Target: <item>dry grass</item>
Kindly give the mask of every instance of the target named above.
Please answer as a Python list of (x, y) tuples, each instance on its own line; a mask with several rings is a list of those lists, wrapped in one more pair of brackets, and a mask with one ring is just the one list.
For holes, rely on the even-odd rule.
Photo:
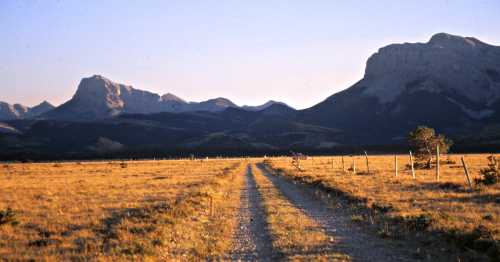
[[(474, 191), (470, 192), (468, 188), (460, 160), (460, 156), (454, 155), (440, 158), (449, 163), (441, 165), (441, 180), (437, 182), (435, 176), (435, 170), (416, 169), (416, 180), (412, 179), (411, 172), (406, 166), (408, 162), (408, 156), (400, 155), (398, 159), (399, 165), (399, 176), (395, 178), (394, 165), (394, 156), (375, 156), (369, 157), (371, 174), (366, 174), (367, 170), (364, 157), (344, 157), (346, 172), (342, 172), (341, 157), (316, 157), (301, 161), (302, 172), (295, 169), (291, 164), (291, 158), (275, 158), (268, 162), (271, 166), (287, 176), (328, 189), (352, 199), (366, 204), (368, 208), (390, 219), (396, 224), (403, 224), (406, 230), (426, 232), (435, 231), (442, 233), (461, 247), (477, 255), (487, 253), (493, 257), (499, 255), (498, 251), (500, 236), (500, 185), (486, 186), (476, 186)], [(480, 169), (487, 166), (487, 155), (483, 154), (465, 156), (472, 179), (478, 178)], [(357, 175), (347, 170), (352, 168), (353, 158), (356, 164)], [(392, 232), (383, 232), (387, 236)]]
[(260, 169), (254, 167), (254, 173), (256, 181), (264, 201), (264, 205), (266, 212), (266, 218), (273, 238), (273, 246), (275, 250), (279, 250), (287, 260), (296, 261), (333, 261), (350, 261), (349, 256), (325, 250), (324, 247), (330, 245), (330, 242), (335, 242), (336, 240), (327, 235), (315, 221), (309, 217), (302, 211), (289, 202), (272, 183), (269, 179), (263, 176)]
[(155, 259), (198, 260), (210, 257), (221, 257), (230, 250), (232, 233), (235, 223), (234, 214), (239, 203), (239, 191), (232, 185), (240, 183), (244, 168), (240, 160), (218, 160), (198, 161), (179, 160), (173, 161), (125, 162), (51, 163), (43, 164), (5, 164), (0, 166), (0, 211), (13, 210), (3, 224), (0, 213), (0, 260), (28, 260), (32, 259), (49, 261), (74, 260), (151, 260)]

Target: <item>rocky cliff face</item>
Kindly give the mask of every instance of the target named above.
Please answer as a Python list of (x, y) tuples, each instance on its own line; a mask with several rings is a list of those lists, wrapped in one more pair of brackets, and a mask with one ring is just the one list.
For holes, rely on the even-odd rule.
[(202, 111), (217, 112), (222, 111), (230, 107), (238, 107), (229, 100), (224, 98), (218, 98), (200, 102), (187, 102), (176, 96), (169, 93), (160, 97), (158, 94), (136, 89), (131, 86), (116, 83), (100, 75), (95, 75), (91, 77), (82, 79), (73, 98), (54, 110), (44, 115), (44, 117), (56, 119), (75, 120), (89, 120), (106, 118), (115, 116), (124, 113), (129, 113), (148, 114), (162, 112), (181, 112)]
[(496, 119), (500, 119), (500, 47), (490, 45), (473, 38), (440, 33), (435, 35), (426, 43), (415, 43), (393, 44), (382, 48), (368, 59), (363, 79), (351, 87), (330, 97), (323, 102), (303, 112), (302, 116), (304, 121), (343, 129), (354, 134), (366, 133), (365, 139), (377, 140), (377, 135), (382, 139), (396, 139), (397, 134), (402, 137), (410, 129), (418, 125), (429, 125), (449, 133), (460, 133), (470, 131)]
[(17, 110), (19, 109), (19, 105), (11, 105), (7, 103), (3, 102), (0, 102), (0, 119), (3, 120), (21, 119), (25, 112), (24, 107), (23, 110)]
[(69, 102), (65, 104), (65, 109), (68, 109), (76, 115), (80, 114), (102, 118), (116, 115), (123, 112), (144, 113), (150, 113), (157, 112), (159, 107), (160, 99), (159, 95), (145, 91), (134, 89), (133, 87), (113, 82), (108, 79), (98, 75), (91, 77), (82, 79), (74, 96)]
[[(367, 87), (362, 94), (376, 96), (382, 104), (393, 102), (400, 96), (406, 93), (410, 94), (420, 91), (448, 96), (451, 101), (464, 108), (464, 112), (486, 109), (500, 98), (500, 47), (488, 45), (474, 38), (457, 36), (441, 33), (433, 36), (428, 43), (422, 44), (395, 44), (382, 48), (368, 59), (364, 78), (360, 84)], [(480, 113), (476, 116), (486, 115)]]

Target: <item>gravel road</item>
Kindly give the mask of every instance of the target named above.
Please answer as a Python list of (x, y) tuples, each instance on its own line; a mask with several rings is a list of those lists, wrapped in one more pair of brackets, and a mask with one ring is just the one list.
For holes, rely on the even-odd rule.
[(277, 251), (273, 249), (271, 233), (268, 228), (262, 197), (257, 187), (252, 171), (251, 165), (248, 165), (245, 177), (245, 184), (241, 192), (241, 205), (238, 214), (238, 218), (239, 224), (233, 240), (234, 246), (231, 256), (231, 260), (236, 261), (272, 261), (281, 259), (281, 254)]
[(331, 249), (337, 250), (349, 256), (354, 261), (418, 261), (411, 253), (408, 248), (402, 248), (391, 243), (374, 235), (364, 232), (362, 228), (352, 221), (350, 212), (341, 205), (337, 207), (328, 204), (318, 196), (313, 188), (292, 182), (282, 177), (271, 175), (268, 171), (265, 166), (259, 163), (258, 168), (262, 170), (263, 175), (267, 177), (295, 207), (302, 210), (306, 215), (313, 219), (321, 226), (325, 233), (337, 240), (331, 244)]

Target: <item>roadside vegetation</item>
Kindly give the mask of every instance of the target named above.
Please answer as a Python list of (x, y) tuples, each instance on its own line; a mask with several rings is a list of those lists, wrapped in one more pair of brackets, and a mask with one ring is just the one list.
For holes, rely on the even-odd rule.
[(107, 162), (25, 164), (5, 164), (0, 167), (0, 260), (94, 261), (99, 260), (177, 260), (190, 261), (221, 257), (229, 252), (235, 223), (234, 214), (239, 203), (239, 187), (245, 165), (241, 164), (242, 160), (178, 160), (172, 161), (121, 162), (117, 161)]
[[(379, 236), (386, 238), (405, 238), (410, 235), (418, 237), (422, 242), (434, 247), (445, 240), (462, 250), (462, 258), (476, 260), (484, 259), (498, 261), (500, 254), (500, 183), (485, 183), (480, 181), (493, 181), (499, 165), (487, 154), (466, 155), (465, 160), (472, 180), (479, 181), (473, 184), (473, 190), (469, 189), (459, 155), (442, 156), (442, 160), (440, 181), (436, 181), (435, 170), (427, 169), (416, 170), (416, 178), (412, 178), (411, 172), (405, 164), (409, 162), (408, 155), (397, 155), (400, 164), (397, 178), (394, 169), (394, 156), (369, 156), (370, 173), (366, 172), (366, 156), (344, 156), (344, 172), (341, 157), (312, 157), (300, 161), (301, 171), (294, 166), (290, 158), (275, 158), (265, 161), (278, 174), (322, 189), (333, 195), (341, 196), (350, 200), (354, 208), (362, 207), (369, 211), (353, 216), (353, 220), (377, 225)], [(356, 173), (353, 172), (353, 163), (357, 168)]]

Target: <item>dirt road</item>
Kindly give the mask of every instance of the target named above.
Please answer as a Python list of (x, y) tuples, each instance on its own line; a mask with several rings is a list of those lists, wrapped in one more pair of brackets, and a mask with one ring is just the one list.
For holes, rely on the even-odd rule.
[(271, 175), (264, 165), (258, 163), (257, 167), (262, 172), (255, 172), (250, 164), (245, 175), (245, 185), (241, 192), (241, 206), (238, 214), (239, 224), (234, 239), (234, 250), (230, 258), (235, 261), (258, 261), (281, 260), (286, 259), (287, 254), (273, 248), (273, 242), (276, 238), (272, 233), (270, 222), (266, 216), (266, 208), (263, 203), (263, 194), (267, 192), (257, 184), (254, 175), (263, 176), (271, 181), (270, 186), (276, 188), (284, 198), (288, 205), (299, 210), (309, 218), (313, 220), (319, 229), (333, 239), (327, 246), (322, 246), (317, 252), (334, 251), (344, 255), (351, 261), (418, 261), (411, 248), (380, 238), (373, 234), (369, 233), (363, 228), (352, 221), (351, 213), (340, 203), (333, 205), (327, 203), (316, 195), (315, 189), (289, 181), (282, 177)]
[(289, 201), (292, 205), (301, 210), (308, 216), (317, 222), (328, 235), (339, 241), (332, 244), (332, 248), (340, 251), (346, 254), (354, 261), (417, 261), (412, 255), (407, 248), (402, 248), (388, 241), (363, 231), (365, 230), (352, 221), (351, 214), (344, 203), (337, 203), (338, 205), (329, 205), (319, 197), (313, 189), (306, 186), (289, 181), (281, 177), (271, 175), (263, 165), (257, 165), (262, 172), (281, 192)]
[(266, 220), (264, 207), (262, 205), (262, 197), (259, 192), (252, 172), (252, 166), (248, 164), (244, 185), (241, 191), (241, 205), (238, 214), (238, 225), (233, 242), (234, 242), (234, 247), (230, 258), (234, 261), (269, 261), (279, 259), (281, 256), (279, 252), (273, 249), (271, 235)]

